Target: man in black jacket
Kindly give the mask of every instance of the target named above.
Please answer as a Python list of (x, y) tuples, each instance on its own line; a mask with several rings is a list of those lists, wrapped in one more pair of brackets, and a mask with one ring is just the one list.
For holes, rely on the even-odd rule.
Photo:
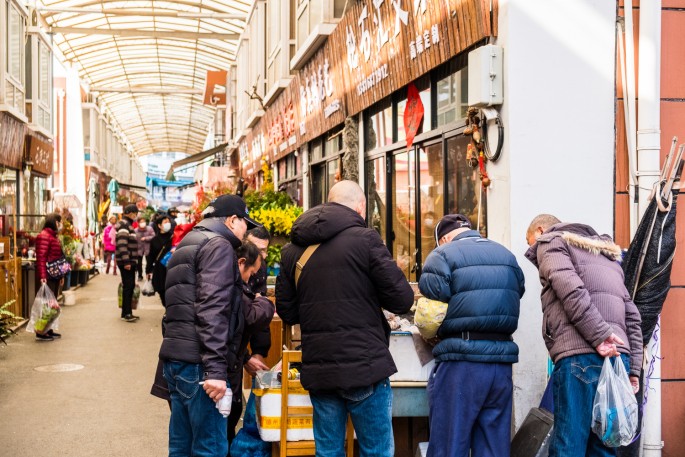
[[(259, 249), (261, 257), (261, 264), (259, 270), (249, 278), (248, 287), (251, 292), (266, 297), (267, 293), (267, 255), (270, 242), (270, 233), (263, 227), (258, 227), (247, 231), (246, 240), (254, 245)], [(247, 354), (245, 362), (245, 369), (253, 376), (260, 370), (268, 370), (265, 361), (271, 346), (271, 335), (269, 326), (266, 327), (252, 335), (250, 339), (250, 345), (251, 353)]]
[[(365, 226), (366, 200), (362, 189), (353, 181), (341, 181), (331, 188), (328, 203), (312, 208), (298, 218), (292, 229), (292, 243), (285, 246), (282, 252), (282, 266), (276, 287), (277, 313), (286, 324), (301, 326), (303, 360), (301, 378), (303, 386), (309, 390), (314, 410), (314, 435), (318, 455), (342, 455), (347, 413), (351, 415), (358, 440), (361, 457), (389, 457), (395, 455), (391, 419), (392, 395), (388, 378), (397, 370), (388, 348), (390, 329), (381, 308), (400, 314), (409, 311), (414, 299), (413, 291), (376, 231)], [(320, 244), (301, 270), (299, 280), (296, 285), (296, 265), (308, 247)]]
[(138, 213), (138, 207), (134, 204), (130, 204), (125, 207), (122, 219), (116, 223), (114, 229), (116, 234), (115, 239), (116, 248), (115, 255), (117, 265), (120, 269), (122, 281), (122, 298), (121, 319), (127, 322), (135, 322), (140, 318), (132, 314), (132, 302), (134, 293), (138, 246), (136, 235), (132, 225)]
[(165, 333), (159, 356), (164, 360), (164, 376), (168, 383), (172, 408), (169, 432), (169, 457), (197, 455), (223, 457), (228, 454), (227, 421), (214, 405), (225, 396), (228, 387), (240, 394), (240, 386), (227, 385), (228, 374), (242, 369), (242, 362), (239, 357), (244, 321), (241, 304), (242, 284), (235, 253), (247, 229), (258, 224), (251, 220), (244, 200), (234, 195), (223, 195), (212, 201), (203, 214), (205, 218), (188, 233), (177, 247), (167, 265)]

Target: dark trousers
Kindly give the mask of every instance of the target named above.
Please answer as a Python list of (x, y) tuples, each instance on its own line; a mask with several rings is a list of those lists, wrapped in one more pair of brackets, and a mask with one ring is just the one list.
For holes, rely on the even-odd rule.
[(427, 386), (429, 405), (429, 423), (430, 435), (428, 457), (506, 457), (510, 456), (512, 399), (513, 389), (511, 364), (465, 362), (467, 361), (449, 361), (436, 364)]
[(130, 269), (125, 269), (123, 264), (119, 264), (119, 268), (121, 273), (122, 285), (123, 283), (122, 299), (121, 318), (132, 314), (132, 302), (135, 285), (136, 274), (135, 265), (131, 265)]
[[(60, 281), (62, 280), (56, 280), (48, 278), (46, 284), (56, 298), (58, 297), (61, 290)], [(36, 293), (41, 289), (42, 283), (40, 279), (36, 278), (35, 287)]]
[(137, 258), (136, 256), (137, 263), (137, 267), (136, 269), (138, 274), (138, 278), (141, 279), (142, 279), (143, 275), (143, 261), (142, 263), (143, 258), (142, 256), (138, 256)]
[(229, 449), (236, 435), (236, 428), (242, 414), (243, 409), (242, 398), (242, 384), (238, 390), (238, 393), (233, 395), (232, 402), (232, 406), (231, 411), (227, 419), (227, 434)]
[(117, 275), (117, 265), (115, 259), (115, 252), (113, 251), (103, 251), (105, 252), (105, 256), (104, 260), (106, 264), (106, 274), (109, 274), (110, 264), (111, 263), (112, 265), (113, 275)]

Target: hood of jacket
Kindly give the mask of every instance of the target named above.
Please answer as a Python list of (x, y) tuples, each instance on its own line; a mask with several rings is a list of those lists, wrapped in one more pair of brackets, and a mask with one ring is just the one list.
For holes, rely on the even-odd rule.
[(362, 217), (352, 209), (340, 204), (329, 202), (310, 209), (302, 214), (295, 222), (292, 229), (291, 239), (294, 244), (301, 246), (307, 246), (324, 242), (334, 237), (343, 231), (352, 227), (366, 227), (366, 223)]
[(193, 227), (193, 230), (206, 231), (211, 231), (218, 234), (222, 236), (230, 241), (234, 249), (240, 246), (242, 243), (230, 229), (219, 219), (210, 218), (203, 220)]
[(525, 256), (538, 268), (537, 253), (537, 249), (541, 243), (547, 243), (557, 237), (561, 237), (565, 241), (571, 246), (585, 250), (595, 255), (602, 255), (612, 260), (619, 261), (622, 256), (621, 248), (617, 245), (609, 235), (600, 235), (591, 227), (585, 224), (573, 223), (561, 223), (551, 227), (542, 235), (537, 240), (527, 251)]

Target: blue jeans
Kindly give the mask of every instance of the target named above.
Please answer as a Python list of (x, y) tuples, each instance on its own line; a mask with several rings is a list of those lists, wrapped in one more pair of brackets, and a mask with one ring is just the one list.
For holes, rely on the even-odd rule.
[(512, 398), (513, 389), (512, 376), (512, 365), (503, 363), (485, 363), (462, 361), (448, 361), (436, 364), (428, 383), (427, 390), (429, 405), (429, 437), (428, 457), (508, 457), (510, 453)]
[(169, 457), (226, 457), (228, 453), (227, 428), (227, 419), (222, 416), (216, 408), (215, 403), (205, 392), (200, 383), (202, 379), (203, 369), (202, 365), (175, 361), (165, 361), (163, 370), (168, 386), (171, 398), (171, 415), (169, 429)]
[[(549, 450), (549, 457), (567, 457), (580, 456), (593, 457), (616, 456), (615, 449), (605, 447), (592, 430), (592, 409), (604, 358), (595, 353), (570, 356), (559, 360), (555, 365), (553, 373), (554, 419), (554, 427)], [(629, 360), (627, 356), (622, 354), (621, 359), (629, 373)]]
[(310, 392), (310, 396), (313, 406), (313, 428), (317, 457), (345, 457), (344, 445), (346, 436), (346, 425), (348, 412), (350, 414), (357, 437), (360, 457), (394, 457), (394, 443), (392, 427), (392, 392), (387, 378), (373, 385), (332, 393), (318, 393)]

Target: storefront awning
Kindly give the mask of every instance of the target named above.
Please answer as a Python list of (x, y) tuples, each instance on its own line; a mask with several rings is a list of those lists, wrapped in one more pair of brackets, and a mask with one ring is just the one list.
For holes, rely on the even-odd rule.
[(227, 147), (228, 143), (224, 143), (215, 147), (190, 156), (180, 160), (174, 162), (171, 166), (166, 176), (166, 180), (170, 180), (174, 170), (178, 169), (185, 165), (189, 165), (194, 164), (212, 156), (223, 151)]
[(157, 178), (153, 178), (147, 177), (146, 179), (148, 187), (183, 187), (194, 184), (194, 181), (180, 180), (174, 181)]
[(138, 190), (143, 191), (147, 190), (144, 186), (140, 186), (131, 184), (126, 184), (120, 183), (120, 187), (123, 189), (125, 189), (134, 191)]
[(56, 193), (53, 198), (53, 203), (55, 207), (60, 208), (79, 209), (83, 206), (79, 198), (75, 194), (70, 194)]

